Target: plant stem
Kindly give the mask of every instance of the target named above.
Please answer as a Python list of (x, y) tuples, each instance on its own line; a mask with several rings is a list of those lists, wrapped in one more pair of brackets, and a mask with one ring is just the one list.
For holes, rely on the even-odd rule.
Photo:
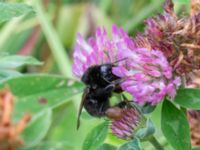
[(153, 135), (150, 139), (149, 137), (149, 142), (154, 146), (156, 150), (164, 150), (164, 148), (162, 146)]
[(10, 21), (4, 25), (5, 26), (1, 29), (0, 36), (0, 51), (4, 50), (3, 49), (3, 47), (7, 40), (11, 37), (14, 32), (15, 34), (16, 29), (16, 25), (17, 27), (18, 25), (23, 18), (23, 16), (20, 17), (16, 18), (15, 18)]
[(52, 53), (59, 68), (63, 75), (64, 75), (69, 78), (73, 77), (72, 76), (71, 70), (71, 66), (70, 59), (65, 50), (54, 28), (53, 27), (52, 23), (49, 20), (45, 13), (44, 9), (43, 9), (41, 1), (37, 0), (35, 1), (33, 1), (33, 5), (37, 13), (37, 16), (43, 31), (46, 38), (51, 49)]
[(161, 0), (159, 1), (158, 1), (151, 3), (143, 8), (141, 11), (139, 11), (138, 15), (133, 17), (134, 18), (129, 19), (129, 21), (124, 25), (124, 29), (129, 32), (133, 31), (134, 28), (138, 25), (153, 12), (160, 7), (160, 5), (164, 2)]

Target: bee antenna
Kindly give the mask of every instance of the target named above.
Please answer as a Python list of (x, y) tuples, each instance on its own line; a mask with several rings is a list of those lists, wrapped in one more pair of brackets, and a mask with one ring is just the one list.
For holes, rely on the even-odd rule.
[(112, 64), (116, 64), (129, 58), (127, 57), (120, 59), (112, 63)]

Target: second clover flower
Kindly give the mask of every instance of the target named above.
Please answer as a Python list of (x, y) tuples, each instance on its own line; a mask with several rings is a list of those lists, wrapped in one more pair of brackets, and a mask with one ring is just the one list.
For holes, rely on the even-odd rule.
[(124, 62), (120, 62), (118, 66), (113, 68), (113, 73), (118, 76), (124, 79), (124, 81), (121, 85), (122, 89), (127, 92), (133, 96), (135, 102), (142, 105), (147, 103), (153, 105), (155, 105), (162, 101), (166, 96), (170, 96), (170, 100), (174, 98), (176, 94), (176, 88), (178, 88), (181, 82), (180, 78), (174, 76), (172, 72), (172, 68), (169, 64), (162, 52), (157, 50), (150, 50), (143, 48), (131, 48), (127, 46), (127, 44), (122, 43), (118, 45), (119, 53), (118, 51), (119, 59), (124, 58), (129, 58)]

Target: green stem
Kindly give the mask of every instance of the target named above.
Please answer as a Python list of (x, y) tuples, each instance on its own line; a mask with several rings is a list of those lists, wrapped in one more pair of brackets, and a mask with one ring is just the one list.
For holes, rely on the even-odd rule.
[(129, 21), (124, 25), (124, 29), (129, 32), (130, 32), (138, 25), (146, 18), (150, 15), (148, 14), (152, 14), (152, 12), (153, 12), (160, 7), (160, 6), (163, 2), (162, 0), (158, 0), (160, 1), (153, 2), (148, 5), (139, 11), (138, 15), (133, 17), (134, 18), (129, 19)]
[(10, 21), (4, 25), (5, 26), (1, 29), (0, 36), (0, 51), (4, 50), (3, 49), (3, 47), (6, 42), (11, 37), (14, 32), (15, 34), (16, 29), (16, 25), (17, 27), (18, 25), (23, 18), (23, 16), (20, 17), (16, 18), (15, 18)]
[(46, 16), (40, 0), (35, 0), (34, 2), (33, 0), (33, 5), (37, 13), (37, 16), (43, 31), (50, 47), (53, 55), (62, 74), (69, 78), (73, 77), (72, 76), (71, 69), (71, 65), (70, 60), (61, 42), (60, 41), (58, 36), (54, 28), (53, 27), (52, 23), (49, 21), (47, 16)]
[(164, 148), (162, 146), (153, 135), (149, 140), (150, 143), (154, 146), (156, 150), (164, 150)]

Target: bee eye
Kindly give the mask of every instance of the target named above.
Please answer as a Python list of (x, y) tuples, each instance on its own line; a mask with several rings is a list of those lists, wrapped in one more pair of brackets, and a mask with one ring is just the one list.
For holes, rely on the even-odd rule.
[(100, 70), (102, 71), (100, 72), (107, 72), (108, 68), (107, 66), (101, 66)]

